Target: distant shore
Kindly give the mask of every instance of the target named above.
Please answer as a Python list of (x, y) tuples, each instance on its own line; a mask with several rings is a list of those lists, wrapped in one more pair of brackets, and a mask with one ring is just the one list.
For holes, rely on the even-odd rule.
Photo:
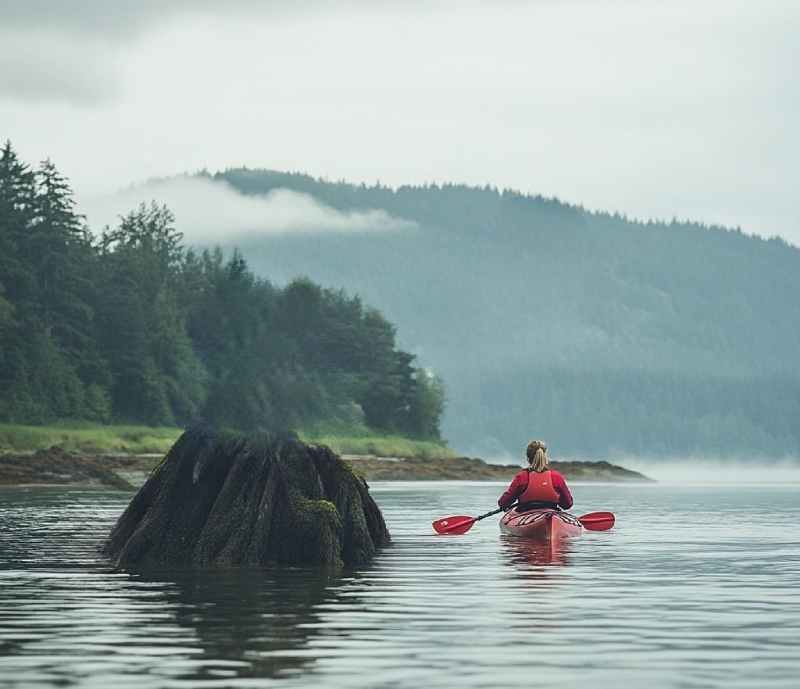
[[(77, 453), (56, 446), (31, 453), (8, 453), (0, 455), (0, 486), (83, 486), (116, 490), (134, 490), (142, 485), (163, 455), (159, 453), (119, 454)], [(462, 457), (440, 458), (407, 458), (344, 454), (345, 458), (369, 481), (420, 481), (443, 480), (510, 481), (521, 466), (489, 464), (481, 460)], [(561, 471), (569, 481), (619, 482), (653, 482), (649, 478), (637, 472), (602, 461), (598, 462), (551, 462), (553, 468)]]
[[(491, 464), (479, 459), (460, 457), (436, 459), (414, 458), (384, 458), (372, 456), (362, 456), (344, 455), (359, 471), (367, 480), (440, 480), (509, 481), (523, 468), (523, 464), (517, 465), (505, 465)], [(562, 473), (568, 481), (614, 482), (630, 482), (647, 483), (655, 481), (640, 473), (603, 461), (551, 461), (549, 466)]]

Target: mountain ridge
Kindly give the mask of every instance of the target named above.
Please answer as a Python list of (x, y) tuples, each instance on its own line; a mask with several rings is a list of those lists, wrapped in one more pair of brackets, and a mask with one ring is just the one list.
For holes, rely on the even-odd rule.
[(280, 284), (302, 273), (327, 286), (344, 287), (380, 309), (397, 326), (400, 340), (446, 378), (451, 401), (443, 432), (465, 454), (497, 456), (516, 452), (532, 435), (543, 436), (564, 456), (611, 457), (624, 453), (664, 456), (670, 452), (781, 456), (793, 452), (800, 435), (792, 420), (800, 417), (800, 369), (793, 349), (800, 338), (800, 250), (779, 238), (766, 239), (716, 225), (631, 220), (622, 215), (588, 210), (554, 199), (467, 185), (371, 187), (315, 179), (300, 173), (232, 169), (209, 177), (224, 181), (244, 195), (260, 196), (278, 188), (304, 193), (339, 211), (377, 209), (417, 224), (417, 230), (354, 235), (264, 236), (236, 237), (227, 244), (241, 247), (255, 271)]

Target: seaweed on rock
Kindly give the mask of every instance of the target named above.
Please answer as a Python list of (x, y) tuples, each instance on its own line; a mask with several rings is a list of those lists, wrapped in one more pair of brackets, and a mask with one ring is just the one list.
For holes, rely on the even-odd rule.
[(274, 436), (263, 433), (242, 435), (200, 427), (186, 431), (161, 461), (120, 518), (103, 549), (117, 566), (130, 565), (216, 564), (235, 565), (359, 565), (369, 560), (379, 547), (389, 542), (389, 534), (381, 513), (369, 492), (366, 482), (348, 463), (327, 447), (307, 444), (289, 435)]

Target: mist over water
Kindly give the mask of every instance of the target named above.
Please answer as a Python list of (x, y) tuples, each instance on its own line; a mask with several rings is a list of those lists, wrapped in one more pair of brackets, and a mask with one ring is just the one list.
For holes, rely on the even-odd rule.
[(727, 459), (703, 457), (691, 458), (668, 458), (653, 460), (630, 457), (612, 461), (615, 463), (639, 472), (660, 482), (678, 485), (727, 485), (800, 484), (800, 461), (790, 458), (780, 460), (757, 458), (746, 459), (740, 458)]

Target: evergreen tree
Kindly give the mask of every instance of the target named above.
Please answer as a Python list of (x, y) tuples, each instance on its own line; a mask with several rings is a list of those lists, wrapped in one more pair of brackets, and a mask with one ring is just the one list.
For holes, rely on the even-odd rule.
[(44, 353), (38, 319), (39, 310), (36, 277), (31, 261), (32, 251), (27, 241), (29, 231), (34, 221), (35, 213), (36, 183), (33, 171), (20, 159), (8, 141), (0, 151), (0, 281), (4, 285), (5, 298), (13, 309), (14, 319), (6, 321), (7, 327), (0, 329), (0, 417), (12, 420), (44, 420), (52, 416), (49, 400), (41, 395), (37, 378), (44, 362), (38, 360)]
[(441, 430), (440, 426), (446, 404), (446, 395), (444, 382), (441, 378), (430, 373), (422, 367), (418, 367), (415, 371), (415, 384), (414, 395), (410, 404), (408, 430), (409, 434), (422, 439), (436, 439), (440, 437)]
[(34, 219), (36, 190), (35, 175), (28, 165), (20, 161), (9, 141), (0, 150), (0, 281), (4, 286), (6, 297), (11, 303), (16, 304), (21, 317), (25, 317), (27, 310), (35, 311), (35, 278), (25, 260), (28, 256), (24, 242), (26, 234)]
[(101, 351), (110, 364), (114, 382), (112, 392), (115, 416), (128, 421), (168, 425), (190, 422), (199, 409), (203, 397), (205, 372), (189, 339), (186, 327), (186, 308), (180, 301), (184, 252), (180, 234), (173, 226), (173, 216), (166, 207), (142, 205), (123, 219), (118, 228), (104, 232), (101, 241), (101, 290), (104, 296), (99, 310), (102, 327)]
[(38, 171), (35, 219), (28, 233), (28, 243), (32, 250), (33, 264), (36, 275), (41, 328), (45, 337), (56, 349), (79, 402), (72, 403), (72, 412), (76, 417), (102, 420), (108, 417), (109, 401), (105, 392), (110, 380), (107, 363), (100, 357), (96, 344), (93, 303), (97, 297), (93, 280), (97, 264), (97, 256), (83, 218), (75, 213), (71, 188), (49, 159), (42, 163)]

